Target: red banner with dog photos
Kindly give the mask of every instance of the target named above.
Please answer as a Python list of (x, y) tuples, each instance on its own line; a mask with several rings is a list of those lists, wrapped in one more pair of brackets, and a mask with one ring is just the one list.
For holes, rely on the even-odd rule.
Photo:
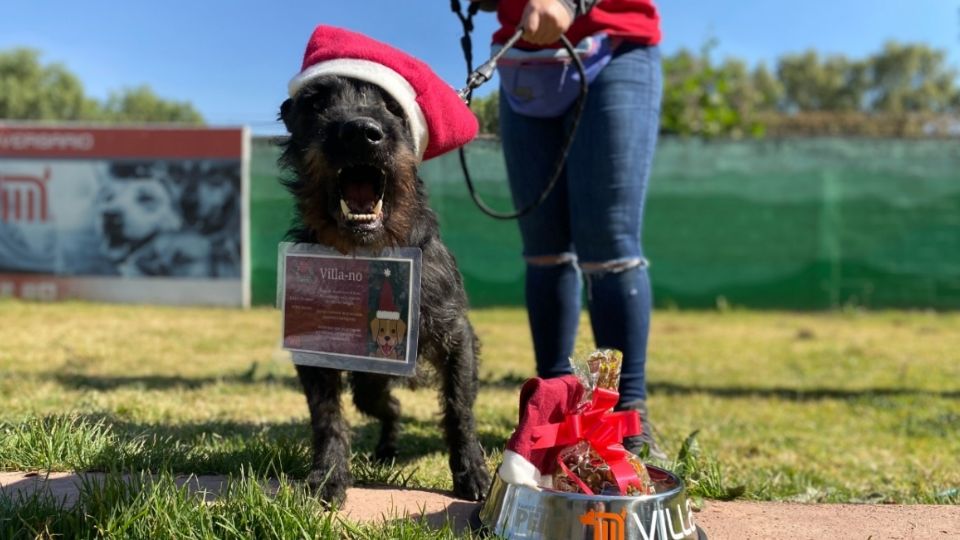
[(245, 195), (248, 172), (248, 134), (244, 128), (113, 128), (0, 123), (0, 295), (42, 300), (73, 298), (121, 302), (228, 305), (242, 306), (248, 303)]

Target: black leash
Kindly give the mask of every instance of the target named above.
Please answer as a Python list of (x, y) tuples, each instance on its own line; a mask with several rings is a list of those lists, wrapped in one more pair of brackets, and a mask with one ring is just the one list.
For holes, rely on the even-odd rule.
[[(495, 219), (517, 219), (530, 213), (545, 201), (557, 184), (561, 175), (585, 106), (588, 86), (585, 69), (574, 47), (565, 36), (561, 35), (560, 40), (573, 62), (580, 77), (580, 91), (574, 107), (574, 114), (563, 146), (553, 174), (544, 190), (536, 201), (512, 213), (500, 212), (488, 206), (480, 197), (476, 190), (467, 166), (464, 147), (459, 148), (459, 158), (470, 197), (482, 212)], [(459, 0), (451, 0), (451, 7), (463, 26), (464, 34), (460, 39), (468, 71), (467, 86), (459, 91), (460, 96), (469, 105), (472, 99), (472, 91), (490, 80), (496, 67), (497, 61), (522, 37), (523, 29), (519, 27), (500, 50), (475, 71), (472, 66), (472, 41), (470, 35), (473, 30), (473, 16), (479, 11), (479, 2), (471, 2), (465, 16), (462, 11)]]

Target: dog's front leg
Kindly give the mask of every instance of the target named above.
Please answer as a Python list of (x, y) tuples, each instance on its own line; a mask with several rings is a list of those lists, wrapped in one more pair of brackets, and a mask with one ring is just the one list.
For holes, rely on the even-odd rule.
[(400, 402), (391, 394), (389, 385), (390, 381), (390, 376), (371, 373), (353, 372), (351, 376), (354, 403), (360, 412), (378, 419), (381, 424), (381, 435), (376, 447), (374, 455), (377, 460), (386, 462), (396, 457), (397, 451), (398, 422), (400, 415)]
[(455, 338), (450, 340), (451, 348), (446, 351), (447, 357), (442, 370), (442, 383), (443, 421), (446, 441), (450, 450), (449, 462), (453, 479), (454, 493), (459, 497), (471, 500), (479, 500), (486, 496), (490, 481), (481, 447), (477, 438), (473, 409), (478, 390), (477, 351), (477, 339), (466, 316), (462, 316), (456, 325)]
[(349, 468), (350, 448), (348, 436), (348, 428), (342, 416), (340, 398), (343, 383), (340, 371), (316, 367), (297, 365), (296, 367), (307, 399), (311, 420), (313, 455), (311, 470), (306, 480), (309, 487), (327, 503), (341, 505), (345, 499), (347, 487), (352, 483)]

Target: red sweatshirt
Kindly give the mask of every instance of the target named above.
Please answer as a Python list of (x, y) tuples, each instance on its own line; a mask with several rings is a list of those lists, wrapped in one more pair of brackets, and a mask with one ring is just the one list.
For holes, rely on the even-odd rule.
[[(659, 13), (651, 0), (601, 0), (585, 15), (577, 18), (566, 34), (571, 43), (576, 44), (586, 37), (603, 31), (612, 37), (618, 37), (631, 41), (652, 45), (658, 44), (661, 38)], [(527, 0), (499, 0), (497, 8), (497, 17), (502, 27), (493, 34), (493, 43), (504, 43), (515, 31), (520, 22)], [(543, 47), (527, 43), (521, 40), (517, 45), (524, 49), (537, 49)]]

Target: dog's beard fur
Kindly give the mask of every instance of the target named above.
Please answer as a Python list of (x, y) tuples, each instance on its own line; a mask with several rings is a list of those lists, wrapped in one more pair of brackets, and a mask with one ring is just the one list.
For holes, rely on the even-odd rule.
[[(415, 153), (410, 131), (400, 106), (391, 96), (375, 85), (353, 79), (326, 76), (312, 83), (282, 105), (281, 116), (290, 134), (282, 150), (281, 165), (292, 174), (284, 183), (295, 197), (300, 230), (294, 234), (333, 247), (344, 254), (360, 247), (376, 249), (393, 246), (409, 245), (416, 216), (425, 211), (423, 188), (417, 176), (418, 157)], [(375, 144), (358, 144), (344, 133), (346, 124), (358, 118), (368, 119), (381, 127), (383, 137)], [(370, 221), (351, 220), (344, 213), (343, 203), (360, 213), (372, 214), (378, 201), (369, 199), (383, 194), (379, 217)]]

